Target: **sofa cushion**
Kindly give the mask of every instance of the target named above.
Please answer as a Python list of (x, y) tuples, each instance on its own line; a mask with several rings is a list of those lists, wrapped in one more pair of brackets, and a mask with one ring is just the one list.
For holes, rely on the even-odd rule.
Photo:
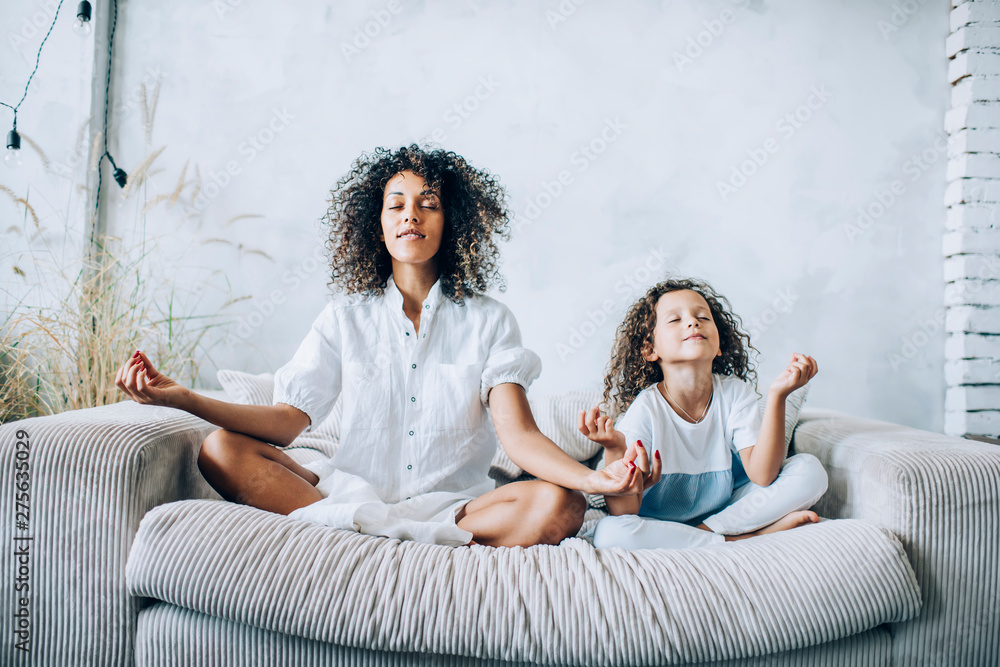
[(580, 538), (533, 548), (448, 547), (400, 541), (327, 528), (247, 507), (219, 501), (182, 501), (157, 507), (143, 519), (126, 566), (129, 593), (266, 630), (339, 645), (389, 651), (439, 653), (503, 660), (590, 665), (656, 665), (737, 658), (790, 650), (850, 636), (884, 623), (904, 621), (917, 614), (921, 597), (902, 547), (891, 533), (861, 520), (826, 521), (785, 532), (701, 549), (662, 551), (596, 550)]

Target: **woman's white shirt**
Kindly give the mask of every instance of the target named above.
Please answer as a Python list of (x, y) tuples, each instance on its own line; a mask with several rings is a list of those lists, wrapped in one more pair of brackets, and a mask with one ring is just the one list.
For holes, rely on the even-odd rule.
[(403, 299), (391, 276), (382, 297), (341, 297), (325, 306), (291, 360), (275, 373), (274, 402), (289, 404), (305, 412), (311, 420), (310, 429), (324, 420), (342, 392), (343, 412), (339, 445), (329, 463), (334, 468), (367, 480), (384, 503), (395, 503), (430, 492), (462, 492), (482, 489), (498, 442), (487, 412), (489, 390), (498, 384), (511, 382), (527, 388), (540, 373), (541, 361), (535, 353), (523, 347), (515, 318), (506, 306), (487, 296), (466, 297), (462, 307), (444, 296), (437, 281), (423, 301), (418, 332), (402, 310)]

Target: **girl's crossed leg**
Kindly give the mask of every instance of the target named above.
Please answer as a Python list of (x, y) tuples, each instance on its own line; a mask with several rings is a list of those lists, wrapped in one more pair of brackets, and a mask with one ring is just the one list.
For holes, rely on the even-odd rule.
[(726, 505), (721, 511), (705, 519), (701, 526), (695, 527), (680, 523), (640, 517), (633, 515), (608, 517), (600, 521), (595, 532), (594, 543), (597, 548), (621, 547), (627, 549), (665, 548), (670, 549), (706, 546), (787, 529), (819, 521), (818, 514), (808, 510), (826, 492), (828, 480), (826, 472), (817, 458), (809, 454), (798, 454), (786, 459), (778, 476), (771, 485), (764, 487), (749, 482), (734, 491)]

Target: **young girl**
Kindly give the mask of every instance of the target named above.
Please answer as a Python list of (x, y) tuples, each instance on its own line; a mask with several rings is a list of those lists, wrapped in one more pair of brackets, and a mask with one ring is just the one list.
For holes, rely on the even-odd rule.
[[(756, 379), (748, 357), (749, 337), (738, 329), (738, 318), (729, 311), (729, 302), (701, 281), (665, 280), (651, 288), (629, 311), (619, 330), (605, 382), (604, 402), (612, 405), (612, 417), (603, 416), (596, 407), (579, 415), (580, 431), (604, 447), (606, 464), (621, 460), (641, 470), (644, 489), (639, 495), (605, 498), (610, 515), (599, 522), (593, 539), (597, 548), (679, 548), (709, 545), (787, 529), (820, 520), (814, 512), (808, 510), (827, 490), (827, 475), (814, 455), (800, 454), (785, 459), (785, 400), (792, 391), (805, 385), (819, 370), (812, 357), (794, 353), (788, 367), (770, 386), (763, 421), (759, 415), (757, 395), (751, 382)], [(616, 424), (612, 418), (624, 414)]]
[[(574, 489), (603, 494), (637, 493), (640, 487), (636, 467), (620, 463), (598, 473), (574, 461), (536, 428), (524, 391), (540, 372), (539, 357), (522, 346), (518, 326), (509, 309), (483, 293), (499, 283), (497, 237), (507, 237), (505, 193), (495, 178), (453, 153), (414, 146), (362, 155), (335, 187), (325, 221), (330, 226), (331, 284), (341, 292), (322, 311), (292, 359), (275, 373), (274, 406), (237, 405), (198, 395), (157, 372), (149, 358), (139, 351), (117, 372), (116, 385), (135, 401), (183, 409), (220, 427), (205, 440), (197, 462), (204, 477), (225, 499), (327, 525), (379, 535), (454, 545), (477, 543), (498, 546), (554, 544), (578, 531), (586, 502)], [(341, 393), (343, 405), (340, 440), (333, 458), (302, 467), (280, 449), (327, 416)], [(496, 488), (487, 473), (499, 438), (513, 462), (540, 479)], [(488, 405), (494, 429), (486, 422)]]

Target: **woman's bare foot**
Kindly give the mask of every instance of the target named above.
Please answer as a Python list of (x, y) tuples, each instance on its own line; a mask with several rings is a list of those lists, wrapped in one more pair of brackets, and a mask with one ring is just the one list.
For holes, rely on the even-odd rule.
[(740, 535), (729, 535), (725, 536), (726, 541), (730, 541), (744, 539), (750, 537), (792, 529), (808, 523), (815, 523), (819, 522), (819, 516), (814, 512), (810, 510), (802, 510), (789, 513), (777, 521), (754, 532)]

